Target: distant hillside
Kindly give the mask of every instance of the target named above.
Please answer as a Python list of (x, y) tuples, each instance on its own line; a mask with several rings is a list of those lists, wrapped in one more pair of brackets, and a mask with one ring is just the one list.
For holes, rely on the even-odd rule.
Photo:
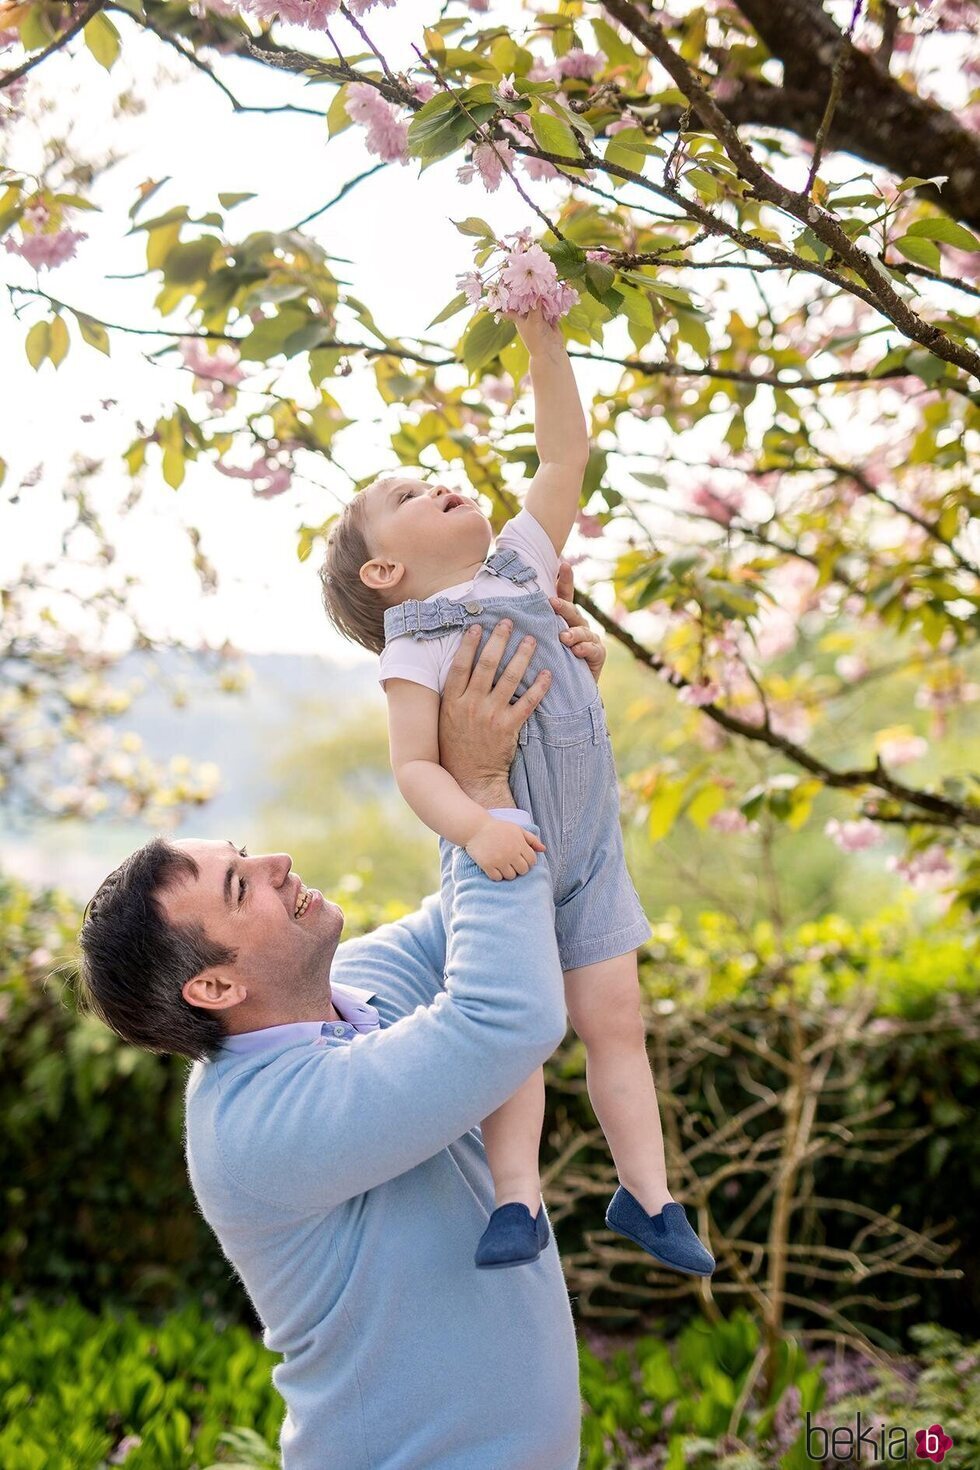
[[(244, 842), (261, 806), (274, 798), (277, 788), (276, 759), (287, 735), (305, 720), (313, 735), (329, 731), (365, 701), (376, 704), (381, 715), (383, 702), (373, 661), (367, 656), (363, 664), (344, 666), (311, 656), (251, 655), (245, 661), (251, 677), (244, 692), (230, 695), (217, 688), (217, 677), (203, 659), (168, 650), (159, 655), (132, 654), (120, 662), (112, 680), (124, 688), (138, 680), (144, 687), (118, 728), (139, 734), (148, 755), (160, 761), (180, 753), (195, 762), (213, 761), (221, 768), (221, 789), (212, 802), (189, 813), (175, 835), (228, 837)], [(32, 883), (60, 885), (80, 898), (88, 898), (99, 879), (150, 833), (145, 825), (97, 821), (14, 826), (0, 814), (0, 866), (16, 872)]]

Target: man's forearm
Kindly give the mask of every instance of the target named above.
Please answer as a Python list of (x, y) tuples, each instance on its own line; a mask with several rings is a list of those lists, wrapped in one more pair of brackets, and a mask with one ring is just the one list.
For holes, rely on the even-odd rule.
[(458, 784), (467, 796), (480, 805), (486, 808), (516, 808), (516, 803), (511, 792), (506, 775), (484, 776), (457, 777)]

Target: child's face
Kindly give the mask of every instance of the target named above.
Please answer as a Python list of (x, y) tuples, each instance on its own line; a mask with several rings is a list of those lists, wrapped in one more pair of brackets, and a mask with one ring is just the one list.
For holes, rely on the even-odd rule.
[(492, 526), (472, 496), (465, 496), (440, 484), (430, 484), (415, 478), (395, 476), (378, 481), (364, 490), (367, 539), (373, 555), (361, 570), (362, 581), (381, 590), (398, 588), (404, 596), (414, 595), (404, 589), (408, 580), (416, 589), (455, 571), (460, 571), (485, 558), (492, 539)]

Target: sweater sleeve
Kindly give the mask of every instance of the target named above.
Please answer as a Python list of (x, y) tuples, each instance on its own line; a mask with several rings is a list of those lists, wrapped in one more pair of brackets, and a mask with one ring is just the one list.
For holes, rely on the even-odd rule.
[(420, 1164), (478, 1124), (512, 1094), (561, 1042), (566, 1023), (562, 977), (555, 934), (552, 881), (545, 853), (525, 875), (499, 883), (487, 877), (462, 847), (451, 849), (455, 896), (447, 945), (445, 985), (432, 1004), (344, 1046), (292, 1048), (271, 1058), (249, 1081), (229, 1078), (229, 1105), (217, 1141), (227, 1169), (253, 1196), (305, 1213), (326, 1211)]

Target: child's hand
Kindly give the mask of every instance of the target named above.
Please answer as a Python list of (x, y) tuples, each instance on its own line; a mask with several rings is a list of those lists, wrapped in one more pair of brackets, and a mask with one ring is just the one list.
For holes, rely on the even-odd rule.
[(536, 851), (546, 851), (545, 844), (534, 834), (517, 823), (488, 816), (465, 846), (465, 850), (487, 876), (496, 881), (513, 878), (528, 871), (536, 862)]
[(550, 325), (545, 319), (540, 307), (536, 307), (526, 315), (522, 316), (515, 314), (507, 313), (503, 315), (511, 316), (515, 323), (520, 336), (531, 357), (544, 353), (564, 350), (564, 342), (562, 334), (557, 325)]

